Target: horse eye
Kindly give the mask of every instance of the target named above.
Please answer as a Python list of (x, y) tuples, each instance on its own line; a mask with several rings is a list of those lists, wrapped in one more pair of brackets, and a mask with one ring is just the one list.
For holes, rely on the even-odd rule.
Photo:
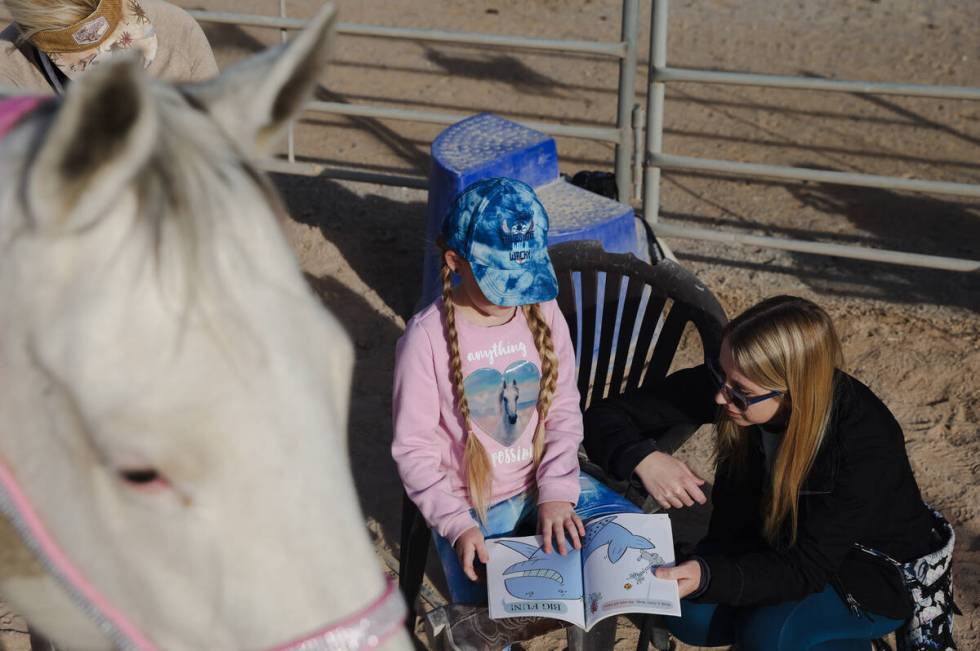
[(165, 485), (167, 482), (157, 470), (152, 468), (138, 468), (134, 469), (125, 469), (119, 471), (120, 477), (127, 483), (137, 487), (147, 487), (156, 484)]

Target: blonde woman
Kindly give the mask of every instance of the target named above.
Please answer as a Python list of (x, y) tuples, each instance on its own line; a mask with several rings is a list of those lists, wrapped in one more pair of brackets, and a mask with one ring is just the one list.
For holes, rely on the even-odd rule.
[[(706, 647), (737, 643), (742, 651), (869, 650), (872, 641), (899, 627), (912, 611), (911, 599), (895, 566), (857, 548), (856, 543), (905, 563), (935, 550), (932, 517), (922, 500), (907, 458), (902, 430), (890, 412), (868, 387), (842, 371), (842, 351), (831, 320), (823, 309), (802, 298), (779, 296), (761, 302), (728, 323), (717, 363), (674, 373), (663, 382), (630, 395), (596, 404), (586, 415), (586, 447), (590, 456), (624, 480), (633, 476), (647, 487), (660, 487), (660, 478), (650, 473), (658, 434), (672, 427), (717, 423), (717, 465), (709, 530), (694, 557), (672, 568), (659, 568), (658, 576), (679, 581), (683, 616), (667, 623), (684, 643)], [(675, 492), (659, 496), (675, 507), (692, 500), (680, 485)]]
[[(639, 509), (595, 480), (580, 474), (577, 453), (582, 436), (582, 420), (575, 377), (575, 359), (568, 328), (556, 304), (557, 280), (547, 252), (548, 216), (531, 187), (507, 177), (475, 182), (456, 198), (442, 226), (444, 295), (411, 319), (397, 347), (393, 399), (394, 433), (392, 452), (406, 490), (436, 534), (435, 539), (454, 603), (487, 603), (486, 586), (475, 561), (487, 562), (486, 537), (516, 534), (525, 526), (543, 533), (545, 551), (579, 549), (584, 532), (583, 519), (611, 513), (635, 512)], [(457, 286), (451, 284), (454, 273), (461, 279)]]
[(118, 52), (126, 51), (139, 58), (150, 75), (172, 82), (204, 80), (214, 76), (218, 70), (211, 48), (201, 28), (184, 10), (163, 0), (3, 0), (13, 20), (0, 35), (0, 86), (19, 88), (60, 94), (71, 80)]

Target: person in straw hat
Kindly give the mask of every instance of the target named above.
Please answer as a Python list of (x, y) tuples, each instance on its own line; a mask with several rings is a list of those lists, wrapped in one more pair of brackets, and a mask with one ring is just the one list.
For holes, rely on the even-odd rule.
[(197, 81), (217, 75), (218, 69), (211, 47), (197, 22), (182, 9), (163, 0), (3, 0), (14, 22), (0, 33), (0, 86), (61, 94), (69, 82), (119, 51), (135, 52), (150, 75), (169, 81)]

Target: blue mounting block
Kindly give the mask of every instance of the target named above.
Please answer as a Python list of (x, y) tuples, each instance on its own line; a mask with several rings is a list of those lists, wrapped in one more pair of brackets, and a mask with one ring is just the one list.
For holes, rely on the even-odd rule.
[(574, 240), (598, 240), (606, 251), (621, 253), (641, 253), (637, 245), (635, 218), (632, 207), (569, 184), (560, 178), (555, 141), (547, 135), (489, 113), (482, 113), (450, 125), (432, 143), (432, 167), (429, 182), (425, 260), (423, 272), (423, 290), (419, 308), (428, 305), (441, 291), (439, 279), (440, 257), (435, 244), (444, 217), (453, 199), (470, 184), (481, 179), (502, 176), (520, 180), (534, 187), (550, 218), (549, 245)]

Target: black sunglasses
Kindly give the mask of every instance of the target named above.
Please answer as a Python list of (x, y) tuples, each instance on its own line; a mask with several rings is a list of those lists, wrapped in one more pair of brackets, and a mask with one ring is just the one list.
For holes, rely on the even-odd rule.
[(727, 379), (718, 360), (712, 359), (707, 361), (707, 366), (715, 381), (718, 389), (723, 395), (727, 401), (731, 403), (740, 411), (745, 411), (751, 406), (769, 399), (783, 395), (782, 391), (774, 390), (762, 395), (754, 396), (749, 396), (739, 389), (728, 384)]

